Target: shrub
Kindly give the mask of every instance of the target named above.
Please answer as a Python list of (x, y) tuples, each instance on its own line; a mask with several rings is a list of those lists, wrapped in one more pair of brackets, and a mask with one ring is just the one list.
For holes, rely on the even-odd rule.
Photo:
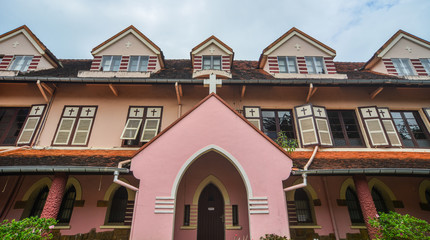
[(285, 149), (286, 149), (287, 152), (290, 153), (294, 152), (298, 144), (296, 139), (288, 139), (288, 137), (286, 135), (285, 131), (280, 131), (279, 133), (278, 131), (278, 136), (275, 141), (278, 145)]
[(266, 234), (265, 237), (260, 237), (260, 240), (287, 240), (287, 237), (283, 236), (279, 236), (275, 234)]
[(403, 215), (393, 212), (388, 213), (381, 213), (380, 216), (369, 220), (369, 223), (374, 227), (379, 228), (379, 232), (376, 239), (379, 240), (399, 240), (403, 239), (414, 240), (430, 240), (430, 224), (424, 220), (416, 218), (407, 214)]
[(13, 221), (5, 220), (0, 224), (0, 238), (4, 240), (19, 240), (24, 239), (39, 240), (52, 239), (53, 235), (49, 232), (57, 222), (55, 219), (48, 219), (36, 217), (29, 217), (31, 218), (26, 218), (19, 221), (11, 220)]

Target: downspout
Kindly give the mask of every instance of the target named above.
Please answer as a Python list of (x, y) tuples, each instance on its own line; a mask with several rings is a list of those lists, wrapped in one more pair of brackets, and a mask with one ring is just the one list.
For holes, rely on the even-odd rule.
[[(306, 187), (307, 185), (307, 174), (305, 173), (302, 174), (303, 181), (304, 182), (293, 186), (288, 187), (284, 189), (285, 192), (297, 189)], [(317, 146), (315, 146), (314, 150), (310, 158), (304, 168), (304, 171), (308, 170), (309, 166), (311, 165), (317, 152), (319, 147), (318, 148), (318, 144)]]
[[(113, 182), (118, 184), (124, 187), (132, 190), (137, 192), (139, 189), (123, 181), (118, 179), (119, 175), (119, 171), (114, 171), (114, 177)], [(127, 163), (131, 162), (131, 159), (127, 160), (119, 162), (118, 167), (118, 168), (122, 168), (122, 165)]]
[(8, 149), (0, 151), (0, 154), (3, 153), (9, 152), (21, 149), (26, 149), (31, 148), (31, 146), (25, 145), (26, 146), (22, 146)]

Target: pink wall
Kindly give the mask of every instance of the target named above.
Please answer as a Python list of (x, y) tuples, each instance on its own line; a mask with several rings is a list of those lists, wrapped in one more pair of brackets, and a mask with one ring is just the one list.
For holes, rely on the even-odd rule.
[(154, 202), (157, 196), (175, 196), (176, 188), (175, 179), (184, 165), (194, 160), (193, 154), (212, 145), (218, 146), (224, 153), (234, 157), (230, 161), (237, 161), (236, 169), (242, 167), (242, 177), (245, 173), (248, 177), (251, 189), (247, 189), (250, 197), (268, 197), (270, 214), (251, 214), (249, 219), (250, 223), (250, 238), (257, 239), (267, 233), (276, 233), (282, 235), (289, 235), (284, 193), (282, 187), (282, 180), (288, 178), (292, 166), (291, 161), (286, 155), (242, 120), (216, 98), (211, 96), (210, 98), (146, 148), (133, 159), (131, 168), (135, 176), (141, 180), (136, 211), (133, 220), (134, 227), (131, 232), (136, 240), (138, 236), (145, 236), (162, 239), (171, 239), (174, 232), (165, 230), (174, 228), (174, 214), (154, 214)]

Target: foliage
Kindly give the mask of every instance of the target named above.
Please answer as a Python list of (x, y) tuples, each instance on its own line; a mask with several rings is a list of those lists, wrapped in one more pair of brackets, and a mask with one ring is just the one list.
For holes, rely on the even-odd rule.
[(285, 149), (286, 149), (287, 152), (290, 153), (294, 152), (298, 145), (297, 140), (295, 139), (288, 139), (288, 138), (285, 131), (280, 131), (279, 133), (278, 131), (278, 136), (275, 141), (278, 145)]
[(260, 237), (260, 240), (287, 240), (287, 237), (283, 236), (279, 236), (275, 234), (266, 234), (265, 237)]
[(424, 220), (416, 218), (407, 214), (403, 215), (393, 212), (388, 213), (381, 213), (380, 216), (372, 219), (369, 219), (369, 223), (374, 227), (379, 228), (379, 232), (376, 239), (379, 240), (399, 240), (403, 239), (414, 240), (430, 240), (430, 224)]
[(49, 232), (57, 222), (55, 219), (48, 219), (36, 217), (30, 217), (17, 221), (13, 220), (9, 222), (9, 220), (5, 220), (1, 223), (0, 228), (0, 238), (4, 240), (19, 240), (23, 239), (27, 240), (39, 240), (52, 239), (53, 235)]

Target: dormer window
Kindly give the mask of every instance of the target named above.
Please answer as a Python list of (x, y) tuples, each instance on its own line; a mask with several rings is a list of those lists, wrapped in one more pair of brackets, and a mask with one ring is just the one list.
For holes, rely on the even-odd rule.
[(324, 66), (323, 59), (322, 57), (305, 57), (306, 62), (307, 70), (309, 74), (324, 74), (325, 72)]
[(130, 59), (129, 68), (128, 66), (128, 71), (138, 71), (142, 72), (143, 71), (147, 71), (148, 65), (149, 56), (131, 56)]
[(221, 56), (203, 56), (203, 69), (206, 70), (210, 69), (213, 70), (221, 70)]
[(290, 56), (285, 56), (287, 57), (281, 56), (283, 57), (278, 57), (279, 72), (282, 73), (298, 73), (297, 68), (296, 61), (296, 57)]
[(102, 65), (102, 71), (118, 71), (120, 66), (121, 58), (121, 56), (103, 56)]
[(17, 71), (21, 71), (23, 72), (27, 71), (33, 58), (33, 56), (15, 56), (14, 60), (13, 61), (9, 70)]
[(402, 76), (415, 75), (412, 69), (412, 67), (409, 59), (405, 58), (393, 58), (391, 59), (396, 70), (399, 76)]
[(420, 59), (421, 62), (428, 75), (430, 75), (430, 58), (424, 58)]

